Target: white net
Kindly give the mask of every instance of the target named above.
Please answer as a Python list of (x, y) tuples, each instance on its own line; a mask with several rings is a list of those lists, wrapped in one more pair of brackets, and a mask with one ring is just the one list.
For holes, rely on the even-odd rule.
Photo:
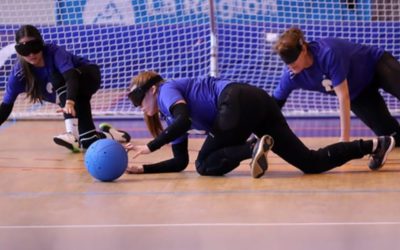
[[(400, 58), (400, 0), (392, 0), (369, 1), (365, 0), (323, 0), (311, 1), (303, 0), (281, 1), (268, 0), (260, 1), (221, 1), (219, 12), (218, 26), (219, 44), (219, 71), (221, 75), (239, 80), (246, 81), (263, 88), (271, 94), (279, 80), (284, 65), (272, 50), (272, 46), (278, 35), (286, 29), (292, 26), (300, 27), (304, 31), (307, 42), (322, 37), (337, 37), (365, 44), (376, 45), (385, 49), (390, 52), (398, 59)], [(309, 91), (297, 90), (289, 98), (283, 110), (288, 115), (310, 116), (333, 115), (338, 115), (338, 103), (335, 97)], [(392, 112), (400, 115), (400, 108), (398, 100), (392, 96), (384, 93), (384, 97)]]
[[(276, 55), (271, 51), (271, 46), (278, 33), (293, 25), (303, 29), (307, 40), (328, 36), (339, 37), (366, 44), (378, 45), (389, 51), (399, 60), (400, 54), (399, 0), (317, 0), (313, 1), (301, 0), (287, 1), (277, 0), (105, 0), (1, 0), (0, 5), (0, 93), (4, 92), (9, 73), (16, 59), (13, 47), (15, 31), (23, 24), (34, 24), (41, 30), (45, 41), (54, 42), (79, 55), (86, 57), (95, 62), (101, 67), (102, 77), (102, 89), (95, 94), (92, 103), (94, 116), (130, 116), (141, 113), (132, 107), (126, 97), (126, 91), (131, 77), (143, 70), (156, 70), (166, 78), (199, 76), (208, 74), (216, 69), (210, 69), (211, 27), (215, 27), (214, 33), (217, 38), (217, 56), (218, 74), (222, 77), (251, 83), (262, 88), (271, 93), (278, 81), (283, 65)], [(337, 114), (337, 103), (336, 98), (309, 91), (294, 91), (285, 106), (284, 112), (290, 115), (304, 115), (308, 116)], [(34, 118), (57, 116), (55, 104), (32, 105), (21, 95), (18, 99), (13, 111), (13, 116)], [(392, 112), (399, 113), (400, 109), (398, 102), (394, 97), (383, 94)], [(215, 16), (210, 16), (210, 3), (213, 3)], [(215, 20), (212, 26), (211, 20)]]

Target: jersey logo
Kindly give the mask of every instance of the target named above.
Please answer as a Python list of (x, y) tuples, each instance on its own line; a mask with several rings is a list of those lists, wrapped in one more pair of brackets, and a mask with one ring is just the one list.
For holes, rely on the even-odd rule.
[(323, 79), (321, 83), (323, 87), (324, 87), (326, 92), (328, 92), (333, 91), (333, 87), (332, 82), (330, 79), (327, 79), (326, 75), (323, 75)]
[(295, 74), (289, 69), (286, 70), (289, 72), (290, 79), (293, 79), (294, 78), (296, 74)]
[(22, 82), (23, 81), (25, 77), (23, 72), (22, 69), (23, 68), (20, 69), (15, 73), (15, 77), (20, 81)]
[(48, 82), (46, 86), (46, 91), (51, 94), (52, 92), (53, 94), (53, 86), (51, 82)]

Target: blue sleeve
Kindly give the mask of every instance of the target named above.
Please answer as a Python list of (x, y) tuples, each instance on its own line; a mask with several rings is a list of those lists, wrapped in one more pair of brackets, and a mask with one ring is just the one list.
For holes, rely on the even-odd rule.
[[(182, 100), (186, 100), (181, 92), (176, 85), (174, 81), (170, 81), (172, 82), (167, 82), (161, 85), (159, 94), (158, 98), (158, 102), (160, 111), (166, 118), (167, 125), (170, 126), (174, 121), (174, 119), (171, 112), (171, 108), (177, 101)], [(176, 144), (183, 142), (184, 140), (188, 138), (187, 132), (183, 135), (175, 139), (171, 142), (173, 145)], [(182, 82), (185, 79), (181, 79)]]
[(14, 67), (9, 77), (6, 87), (5, 93), (3, 97), (3, 103), (9, 104), (13, 104), (20, 93), (26, 92), (25, 91), (25, 84), (24, 79), (22, 76), (22, 72), (20, 71), (16, 72), (16, 67)]
[(285, 69), (280, 79), (280, 81), (276, 88), (275, 88), (273, 93), (273, 97), (278, 100), (286, 100), (294, 89), (295, 89), (295, 87), (290, 78), (290, 75), (289, 70)]
[(332, 82), (332, 86), (336, 87), (337, 86), (344, 81), (347, 77), (348, 72), (349, 68), (349, 60), (346, 60), (342, 54), (341, 56), (341, 52), (332, 49), (328, 49), (325, 54), (321, 56), (322, 60), (321, 61), (321, 66), (323, 69), (323, 71), (328, 73), (328, 77), (330, 78)]
[(164, 83), (160, 90), (158, 99), (160, 110), (165, 116), (171, 116), (170, 108), (178, 101), (181, 100), (185, 100), (185, 99), (181, 93), (177, 88), (173, 86), (173, 84)]
[(54, 52), (54, 62), (55, 66), (59, 71), (62, 75), (63, 74), (69, 70), (75, 68), (75, 66), (73, 60), (73, 54), (69, 52), (67, 52), (64, 48), (57, 46), (57, 47)]

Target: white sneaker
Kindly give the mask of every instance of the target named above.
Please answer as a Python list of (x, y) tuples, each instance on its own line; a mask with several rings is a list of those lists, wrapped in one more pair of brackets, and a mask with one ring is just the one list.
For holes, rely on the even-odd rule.
[(81, 152), (79, 142), (77, 138), (71, 133), (65, 133), (53, 137), (53, 141), (58, 145), (68, 148), (70, 150), (75, 153)]
[(131, 138), (129, 134), (126, 132), (122, 130), (118, 130), (112, 127), (110, 124), (106, 123), (101, 123), (99, 126), (99, 127), (101, 131), (106, 133), (111, 136), (111, 139), (113, 139), (121, 143), (127, 143), (129, 142)]

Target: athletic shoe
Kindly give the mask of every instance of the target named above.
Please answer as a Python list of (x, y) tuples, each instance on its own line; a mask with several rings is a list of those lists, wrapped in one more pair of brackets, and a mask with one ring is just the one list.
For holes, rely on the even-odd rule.
[(268, 152), (272, 147), (274, 143), (273, 139), (272, 137), (268, 135), (264, 135), (261, 139), (258, 140), (253, 149), (253, 151), (252, 160), (250, 164), (251, 174), (253, 178), (259, 178), (264, 175), (265, 172), (268, 168), (267, 154)]
[(101, 123), (99, 126), (99, 127), (101, 131), (109, 134), (110, 136), (111, 134), (111, 138), (121, 143), (127, 143), (129, 142), (131, 138), (129, 134), (126, 132), (122, 130), (118, 130), (112, 127), (110, 124), (106, 123)]
[(256, 135), (252, 134), (247, 140), (246, 143), (247, 143), (253, 147), (256, 143), (257, 143), (258, 139)]
[(369, 163), (369, 168), (372, 170), (377, 170), (381, 168), (385, 162), (389, 153), (393, 148), (395, 144), (395, 139), (391, 136), (382, 136), (377, 138), (378, 142), (377, 149), (371, 154), (371, 158), (372, 158)]
[(72, 152), (77, 153), (81, 151), (78, 139), (71, 133), (65, 133), (53, 137), (53, 141), (58, 145), (65, 147), (72, 151)]
[[(91, 130), (93, 131), (89, 131), (83, 134), (81, 134), (79, 141), (80, 141), (81, 147), (83, 152), (87, 152), (85, 151), (94, 143), (98, 140), (104, 138), (106, 138), (106, 136), (104, 133), (96, 131), (97, 130)], [(103, 135), (103, 137), (101, 136), (99, 135)]]

